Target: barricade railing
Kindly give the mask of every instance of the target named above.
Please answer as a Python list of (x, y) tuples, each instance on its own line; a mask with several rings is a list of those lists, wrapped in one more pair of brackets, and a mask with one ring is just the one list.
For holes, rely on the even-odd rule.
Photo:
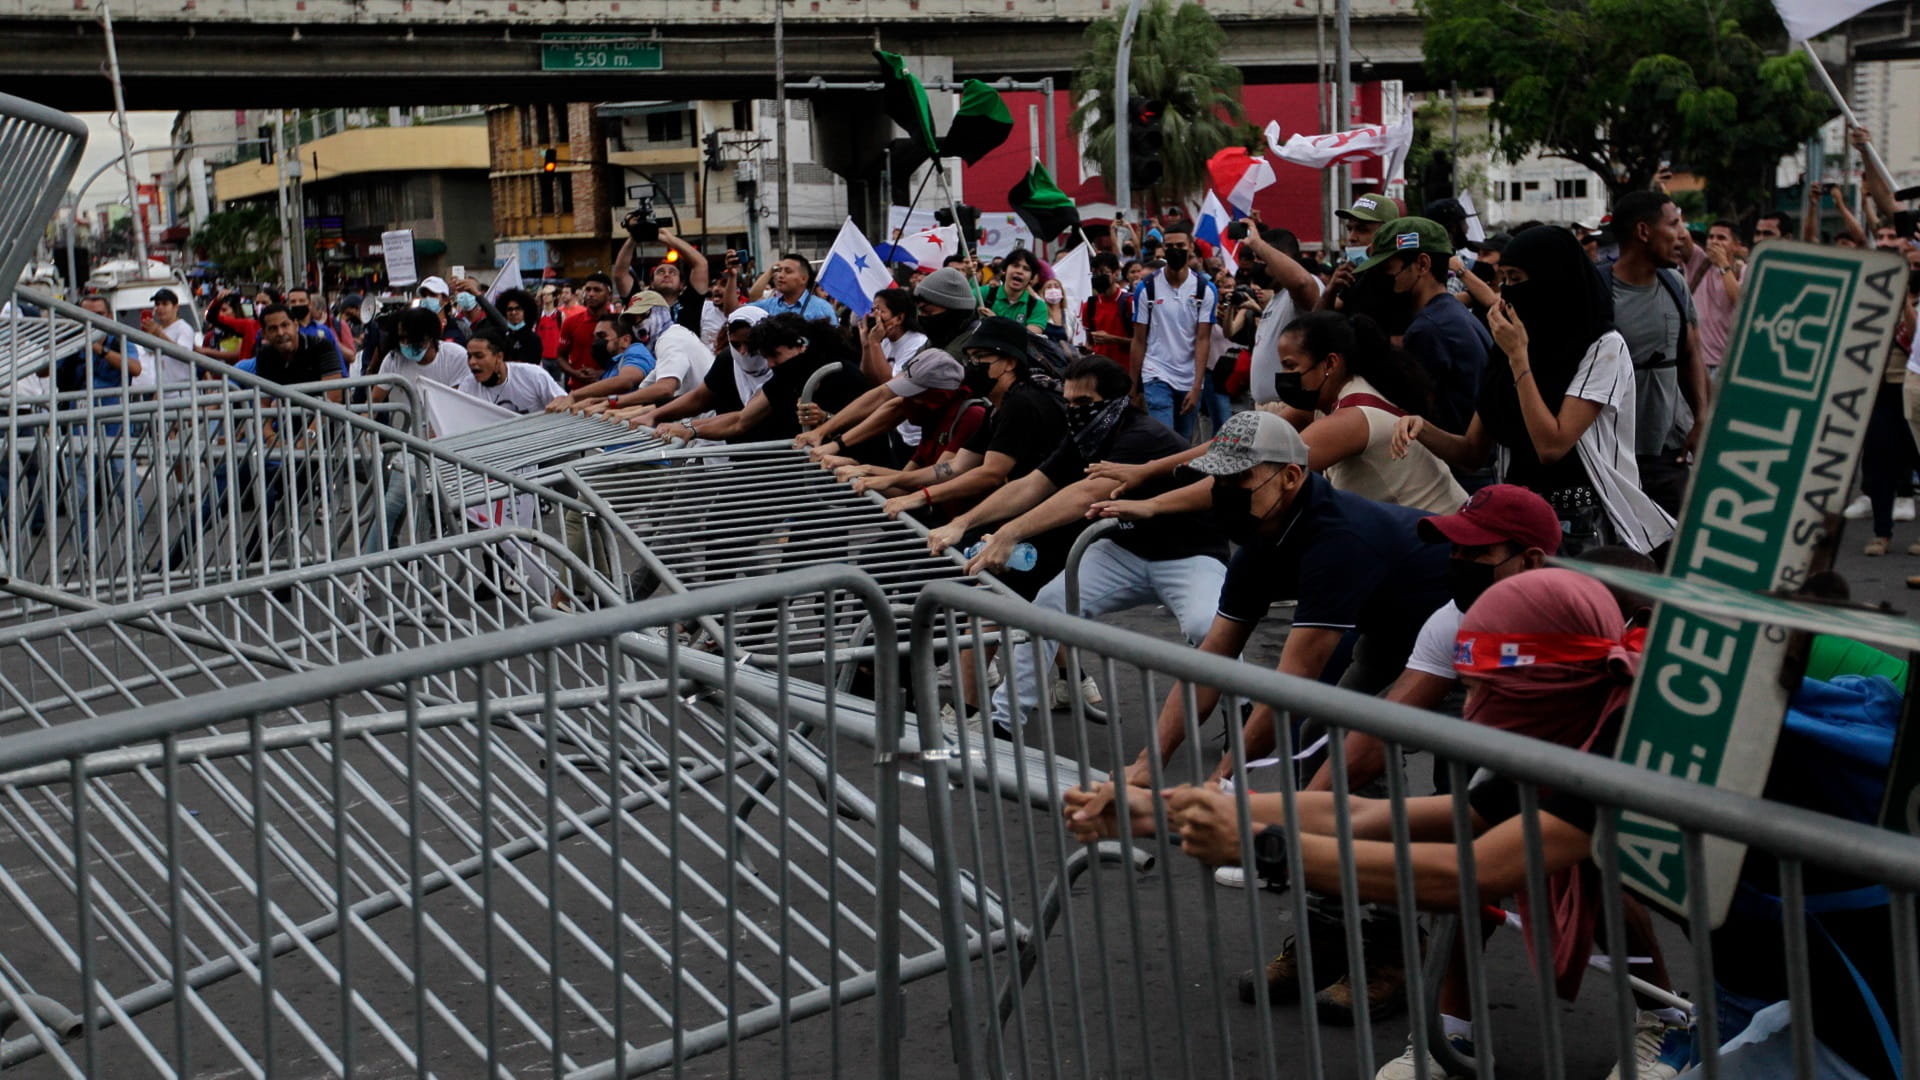
[[(944, 1061), (946, 1045), (902, 1041), (901, 991), (980, 950), (1025, 937), (999, 903), (934, 872), (947, 838), (943, 796), (907, 821), (900, 795), (909, 774), (931, 794), (946, 782), (937, 757), (902, 749), (898, 678), (885, 666), (876, 673), (878, 757), (796, 737), (787, 709), (759, 707), (733, 691), (736, 659), (715, 686), (682, 677), (678, 628), (709, 617), (730, 634), (743, 610), (811, 602), (870, 621), (891, 651), (885, 594), (854, 570), (818, 568), (391, 651), (134, 707), (0, 738), (0, 906), (17, 939), (0, 958), (0, 1003), (18, 1023), (0, 1048), (0, 1066), (34, 1061), (77, 1075), (205, 1075), (236, 1068), (254, 1074), (637, 1075), (721, 1051), (730, 1075), (902, 1075), (904, 1048), (921, 1061)], [(831, 633), (818, 672), (779, 663), (774, 678), (810, 681), (829, 715), (837, 706)], [(38, 640), (97, 641), (102, 626), (67, 622)], [(660, 642), (667, 658), (657, 668), (634, 661), (625, 642)], [(122, 616), (115, 625), (191, 622), (179, 609)], [(979, 933), (969, 936), (968, 904), (985, 902)]]
[[(940, 646), (984, 625), (1004, 643), (994, 662), (1004, 664), (1016, 630), (1069, 647), (1112, 688), (1107, 727), (1088, 726), (1078, 704), (1066, 722), (1032, 721), (1014, 731), (1015, 747), (1119, 774), (1147, 745), (1162, 711), (1186, 736), (1175, 754), (1145, 756), (1153, 792), (1203, 780), (1225, 756), (1237, 783), (1215, 809), (1244, 838), (1254, 830), (1241, 707), (1258, 702), (1279, 710), (1275, 755), (1284, 766), (1294, 753), (1293, 722), (1307, 716), (1328, 729), (1334, 794), (1298, 792), (1291, 767), (1253, 774), (1278, 792), (1274, 815), (1303, 825), (1285, 830), (1283, 856), (1293, 886), (1283, 899), (1259, 888), (1226, 889), (1169, 834), (1166, 803), (1149, 795), (1135, 810), (1135, 826), (1084, 849), (1064, 824), (1065, 788), (1007, 799), (985, 784), (954, 785), (954, 877), (1032, 921), (1057, 920), (1051, 935), (1031, 938), (1009, 956), (988, 949), (948, 974), (960, 1075), (1368, 1076), (1404, 1047), (1403, 1035), (1440, 1027), (1425, 994), (1407, 993), (1405, 1020), (1371, 1022), (1364, 974), (1353, 977), (1350, 1037), (1332, 1037), (1314, 997), (1329, 972), (1419, 967), (1424, 911), (1434, 937), (1452, 940), (1451, 916), (1476, 929), (1517, 892), (1545, 897), (1549, 871), (1569, 859), (1565, 819), (1591, 806), (1589, 879), (1598, 898), (1595, 970), (1572, 1014), (1557, 1000), (1554, 969), (1525, 957), (1554, 955), (1548, 919), (1534, 920), (1483, 958), (1478, 931), (1466, 934), (1464, 985), (1475, 1022), (1468, 1066), (1480, 1076), (1597, 1076), (1616, 1060), (1627, 1077), (1651, 1011), (1677, 999), (1634, 995), (1640, 984), (1691, 996), (1694, 1040), (1708, 1076), (1719, 1075), (1717, 981), (1725, 966), (1749, 981), (1757, 970), (1786, 973), (1769, 998), (1787, 1003), (1796, 1060), (1810, 1068), (1819, 1035), (1859, 1056), (1840, 1033), (1861, 1035), (1868, 1058), (1880, 1052), (1874, 1016), (1892, 1049), (1920, 1044), (1920, 944), (1914, 933), (1913, 893), (1920, 888), (1920, 840), (1787, 805), (1747, 798), (1523, 736), (1399, 706), (954, 584), (932, 583), (919, 596), (912, 626), (913, 683), (920, 712), (932, 708)], [(1679, 826), (1688, 863), (1700, 881), (1704, 836), (1738, 840), (1780, 874), (1762, 890), (1777, 919), (1767, 932), (1710, 933), (1704, 890), (1693, 890), (1688, 920), (1659, 934), (1670, 978), (1658, 980), (1642, 955), (1651, 922), (1623, 889), (1614, 828), (1619, 814), (1642, 815)], [(1884, 891), (1884, 906), (1853, 926), (1845, 948), (1882, 995), (1872, 1008), (1810, 983), (1808, 955), (1833, 943), (1807, 918), (1839, 881)], [(1386, 742), (1386, 799), (1349, 799), (1342, 736), (1351, 729)], [(1404, 766), (1414, 751), (1430, 752), (1453, 783), (1448, 797), (1413, 799)], [(1509, 784), (1514, 816), (1490, 823), (1467, 794), (1484, 783)], [(1290, 982), (1270, 987), (1261, 969), (1291, 934)], [(1200, 686), (1223, 692), (1220, 709), (1199, 713)], [(1416, 1075), (1427, 1076), (1428, 1038), (1414, 1039)], [(1432, 981), (1439, 978), (1444, 941), (1428, 940)], [(963, 765), (978, 733), (960, 733)], [(1064, 890), (1090, 858), (1097, 868)], [(1889, 1074), (1913, 1075), (1911, 1058)], [(1823, 953), (1821, 971), (1841, 970)]]
[(26, 266), (69, 187), (88, 137), (84, 123), (71, 115), (10, 95), (0, 95), (0, 289), (10, 288)]
[[(553, 477), (556, 466), (600, 453), (657, 450), (667, 444), (648, 430), (639, 430), (575, 413), (537, 413), (436, 440), (440, 448), (531, 480), (544, 481)], [(482, 476), (468, 476), (463, 487), (451, 494), (462, 503), (478, 497), (501, 497), (496, 486)]]
[[(391, 394), (399, 380), (381, 376), (296, 388), (282, 387), (68, 304), (21, 289), (46, 315), (130, 340), (153, 354), (191, 367), (201, 377), (132, 390), (98, 390), (39, 398), (12, 397), (3, 423), (8, 448), (0, 470), (8, 495), (0, 520), (0, 563), (12, 577), (110, 602), (314, 564), (468, 531), (514, 524), (561, 536), (561, 510), (598, 533), (586, 506), (566, 493), (448, 451), (406, 429), (419, 413), (409, 394)], [(385, 383), (391, 391), (384, 405), (349, 405), (324, 396)], [(464, 501), (443, 493), (484, 492)]]

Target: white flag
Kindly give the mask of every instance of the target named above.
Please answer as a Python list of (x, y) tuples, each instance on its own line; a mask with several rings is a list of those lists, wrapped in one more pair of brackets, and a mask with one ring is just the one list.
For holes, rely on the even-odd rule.
[(1082, 237), (1082, 242), (1070, 251), (1053, 261), (1052, 266), (1055, 278), (1061, 282), (1071, 311), (1078, 311), (1092, 294), (1090, 257), (1092, 248)]
[(934, 226), (903, 234), (895, 243), (896, 251), (907, 255), (914, 259), (921, 270), (932, 271), (940, 268), (948, 257), (960, 253), (959, 239), (957, 226)]
[(504, 267), (499, 271), (493, 284), (487, 292), (488, 302), (496, 302), (501, 293), (509, 289), (520, 289), (525, 288), (520, 270), (519, 256), (516, 254), (509, 257)]
[(1277, 123), (1268, 124), (1267, 134), (1274, 157), (1311, 168), (1326, 168), (1336, 165), (1357, 163), (1369, 156), (1380, 156), (1386, 169), (1385, 175), (1390, 177), (1409, 151), (1413, 132), (1412, 116), (1410, 111), (1402, 120), (1391, 127), (1382, 124), (1368, 125), (1346, 131), (1310, 136), (1295, 133), (1283, 143), (1276, 143), (1279, 130)]
[(857, 316), (864, 317), (871, 311), (873, 294), (894, 285), (894, 280), (887, 266), (849, 217), (844, 223), (819, 274), (820, 286), (833, 298), (846, 306)]
[(1774, 4), (1787, 28), (1792, 39), (1799, 41), (1810, 40), (1851, 18), (1879, 4), (1884, 0), (1774, 0)]
[(418, 379), (412, 385), (420, 397), (428, 420), (431, 437), (441, 438), (462, 434), (509, 420), (518, 419), (518, 414), (493, 403), (464, 393), (429, 379)]
[(1466, 214), (1466, 239), (1472, 243), (1478, 243), (1486, 240), (1486, 232), (1474, 202), (1469, 192), (1463, 190), (1457, 198)]

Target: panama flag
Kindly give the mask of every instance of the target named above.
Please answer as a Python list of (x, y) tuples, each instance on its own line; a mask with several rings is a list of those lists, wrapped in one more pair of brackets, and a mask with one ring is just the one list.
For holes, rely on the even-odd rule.
[(1882, 0), (1774, 0), (1774, 4), (1794, 40), (1809, 40), (1878, 4)]
[(1236, 273), (1238, 269), (1235, 251), (1237, 244), (1226, 236), (1226, 230), (1232, 219), (1214, 191), (1210, 190), (1206, 194), (1193, 234), (1196, 240), (1205, 240), (1214, 247), (1229, 272)]
[(1213, 190), (1222, 194), (1227, 205), (1235, 215), (1243, 216), (1252, 209), (1254, 194), (1275, 183), (1275, 176), (1272, 167), (1264, 157), (1252, 156), (1245, 147), (1233, 146), (1219, 151), (1207, 162)]
[(831, 248), (819, 276), (820, 284), (829, 295), (852, 310), (856, 316), (864, 317), (872, 310), (872, 295), (895, 284), (885, 263), (849, 217), (844, 223)]

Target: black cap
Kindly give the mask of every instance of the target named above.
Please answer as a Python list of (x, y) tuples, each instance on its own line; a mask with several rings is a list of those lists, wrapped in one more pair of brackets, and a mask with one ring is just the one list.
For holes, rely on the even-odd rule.
[(964, 353), (974, 350), (981, 350), (1012, 357), (1024, 362), (1030, 359), (1030, 340), (1032, 336), (1023, 324), (1006, 317), (991, 317), (980, 320), (971, 334), (958, 344), (958, 350)]
[(168, 288), (161, 288), (151, 295), (149, 303), (164, 302), (178, 305), (179, 301), (177, 294)]
[(1445, 224), (1452, 222), (1464, 222), (1468, 217), (1464, 205), (1455, 197), (1446, 197), (1428, 204), (1423, 215), (1429, 219)]

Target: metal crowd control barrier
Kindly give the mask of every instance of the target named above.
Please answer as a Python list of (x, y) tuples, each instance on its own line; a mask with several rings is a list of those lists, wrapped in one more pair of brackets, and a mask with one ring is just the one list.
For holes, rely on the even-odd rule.
[[(538, 480), (559, 464), (605, 452), (657, 450), (667, 445), (650, 431), (634, 429), (596, 418), (572, 413), (539, 413), (516, 418), (464, 433), (434, 440), (439, 448), (506, 472)], [(467, 477), (465, 486), (453, 495), (463, 503), (483, 494), (498, 497), (497, 485), (491, 485), (485, 477)]]
[[(930, 555), (922, 525), (908, 517), (885, 518), (877, 494), (857, 494), (787, 442), (763, 443), (609, 455), (563, 469), (574, 491), (593, 506), (667, 588), (677, 592), (804, 567), (853, 564), (872, 577), (887, 596), (890, 625), (903, 630), (915, 593), (930, 581), (968, 580), (959, 554)], [(801, 658), (813, 660), (827, 647), (825, 628), (835, 620), (819, 609), (792, 607), (779, 619), (770, 607), (745, 615), (734, 636), (734, 645), (764, 663), (777, 639)], [(871, 651), (872, 629), (860, 626), (857, 639), (834, 642), (845, 656)]]
[[(1614, 838), (1616, 814), (1643, 814), (1681, 827), (1688, 861), (1700, 873), (1704, 836), (1727, 836), (1777, 860), (1780, 931), (1737, 943), (1749, 972), (1756, 957), (1779, 961), (1801, 1075), (1812, 1076), (1817, 996), (1808, 971), (1809, 948), (1823, 947), (1807, 919), (1821, 874), (1839, 874), (1887, 890), (1887, 917), (1869, 941), (1849, 943), (1890, 968), (1895, 998), (1881, 1000), (1889, 1040), (1920, 1047), (1920, 949), (1912, 900), (1920, 884), (1920, 840), (1790, 806), (1746, 798), (1525, 737), (1422, 712), (1026, 604), (945, 581), (928, 585), (915, 605), (911, 646), (918, 709), (928, 710), (942, 643), (983, 624), (1010, 640), (1014, 628), (1072, 647), (1116, 689), (1108, 728), (1088, 728), (1078, 707), (1068, 724), (1030, 724), (1015, 733), (1016, 746), (1117, 771), (1142, 748), (1170, 690), (1187, 738), (1170, 760), (1148, 754), (1153, 790), (1199, 781), (1222, 756), (1202, 734), (1196, 684), (1222, 690), (1227, 755), (1236, 776), (1246, 772), (1240, 703), (1263, 702), (1280, 710), (1277, 756), (1291, 756), (1291, 717), (1306, 714), (1330, 727), (1335, 793), (1298, 793), (1291, 770), (1276, 769), (1284, 818), (1304, 825), (1287, 831), (1285, 849), (1293, 887), (1284, 902), (1256, 889), (1226, 891), (1168, 835), (1165, 804), (1150, 795), (1140, 810), (1144, 836), (1122, 831), (1084, 850), (1064, 828), (1061, 789), (1037, 798), (997, 799), (991, 785), (962, 783), (953, 788), (955, 859), (942, 873), (1031, 917), (1058, 918), (1054, 934), (1025, 941), (1012, 958), (987, 949), (948, 974), (960, 1077), (1015, 1075), (1369, 1076), (1400, 1047), (1400, 1033), (1434, 1027), (1424, 995), (1407, 994), (1408, 1023), (1383, 1032), (1358, 1007), (1350, 1039), (1330, 1039), (1313, 1005), (1316, 963), (1365, 972), (1369, 953), (1383, 960), (1420, 954), (1419, 911), (1458, 915), (1466, 926), (1480, 926), (1490, 904), (1522, 891), (1547, 895), (1541, 800), (1549, 792), (1596, 806), (1590, 856), (1601, 899), (1597, 922), (1606, 964), (1588, 981), (1613, 991), (1585, 996), (1574, 1028), (1565, 1030), (1551, 967), (1520, 960), (1496, 980), (1473, 935), (1464, 956), (1478, 1076), (1598, 1076), (1614, 1060), (1632, 1077), (1639, 1009), (1630, 986), (1629, 917)], [(1683, 953), (1666, 957), (1675, 989), (1690, 992), (1706, 1076), (1720, 1073), (1714, 958), (1700, 889)], [(1233, 1002), (1235, 974), (1260, 969), (1281, 943), (1280, 912), (1291, 915), (1301, 1006), (1272, 1012), (1266, 979), (1252, 977), (1253, 1007)], [(1387, 800), (1348, 799), (1342, 734), (1361, 730), (1388, 744)], [(1512, 782), (1518, 816), (1476, 840), (1468, 785), (1490, 777)], [(1449, 763), (1454, 795), (1410, 800), (1403, 757), (1421, 749)], [(1315, 954), (1306, 884), (1345, 916), (1344, 955)], [(1391, 905), (1389, 934), (1362, 936), (1361, 899)], [(1254, 829), (1246, 783), (1228, 801), (1242, 837)], [(1547, 919), (1524, 927), (1533, 956), (1552, 956)], [(1062, 885), (1092, 857), (1100, 866), (1069, 892)], [(1427, 1076), (1426, 1040), (1414, 1040), (1416, 1075)]]
[(0, 95), (0, 288), (10, 288), (27, 265), (72, 180), (88, 137), (84, 123), (71, 115), (10, 95)]
[[(0, 1046), (0, 1067), (39, 1060), (71, 1075), (380, 1074), (613, 1076), (645, 1073), (723, 1050), (730, 1075), (902, 1075), (902, 1053), (944, 1061), (945, 1046), (903, 1039), (902, 988), (1028, 934), (999, 903), (934, 872), (946, 843), (945, 798), (928, 796), (923, 826), (903, 822), (903, 772), (934, 793), (944, 778), (938, 757), (901, 750), (898, 681), (878, 673), (879, 760), (793, 737), (786, 708), (759, 709), (731, 688), (745, 669), (728, 660), (717, 688), (682, 677), (673, 628), (698, 616), (735, 630), (739, 611), (807, 602), (869, 620), (892, 649), (886, 596), (858, 572), (819, 568), (372, 655), (157, 703), (121, 684), (110, 691), (128, 710), (107, 716), (88, 698), (79, 719), (0, 739), (0, 910), (16, 937), (0, 955), (0, 1005), (18, 1026)], [(66, 621), (43, 639), (83, 640), (151, 618), (151, 606), (101, 625)], [(661, 641), (668, 660), (656, 671), (634, 661), (622, 642)], [(826, 635), (822, 705), (834, 711), (832, 634)], [(984, 935), (968, 938), (966, 904), (985, 902)], [(155, 629), (177, 645), (186, 615), (174, 610)]]
[[(445, 449), (387, 421), (409, 424), (417, 408), (409, 398), (390, 399), (387, 405), (347, 407), (321, 396), (354, 385), (392, 379), (346, 380), (303, 389), (284, 387), (23, 288), (17, 294), (46, 310), (42, 318), (123, 336), (150, 352), (192, 365), (203, 377), (154, 389), (98, 390), (39, 398), (12, 397), (4, 424), (8, 448), (0, 470), (8, 496), (0, 521), (0, 562), (12, 577), (110, 602), (296, 567), (504, 524), (560, 535), (559, 509), (589, 516), (589, 507), (565, 493)], [(476, 493), (465, 499), (444, 497), (447, 491)]]

